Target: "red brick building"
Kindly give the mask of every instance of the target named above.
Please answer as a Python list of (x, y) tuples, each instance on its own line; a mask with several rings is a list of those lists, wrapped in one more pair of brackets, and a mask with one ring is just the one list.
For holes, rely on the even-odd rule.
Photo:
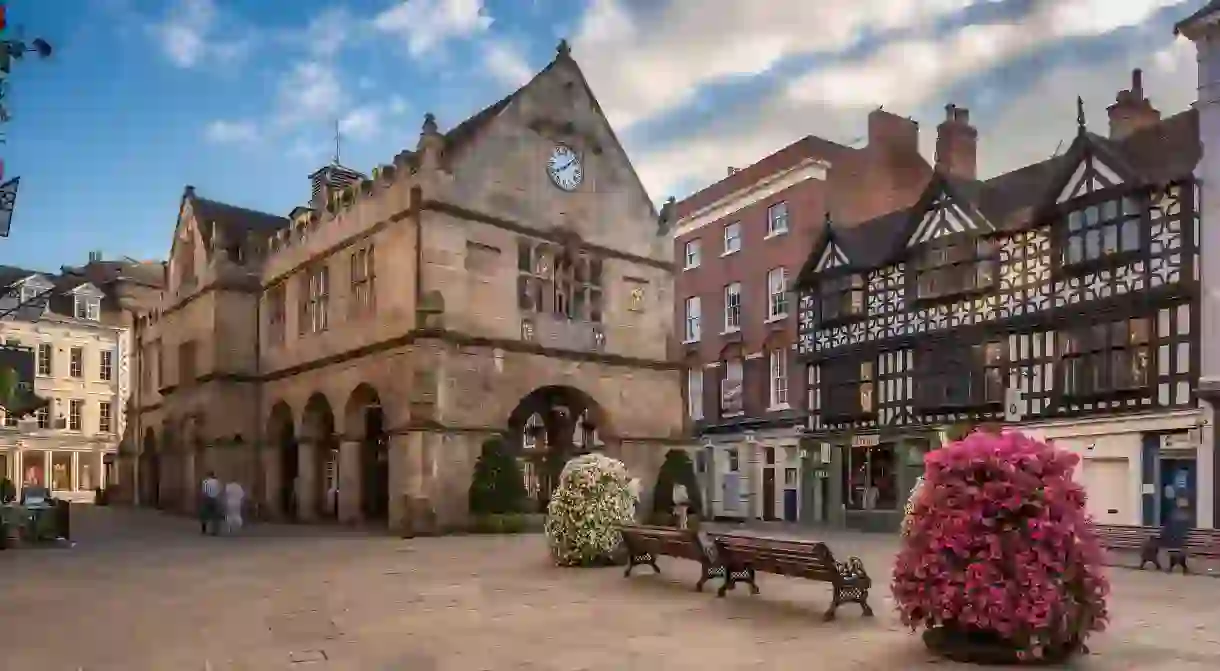
[(678, 271), (675, 281), (675, 323), (682, 356), (688, 363), (685, 389), (688, 415), (703, 447), (696, 460), (712, 515), (730, 518), (799, 519), (802, 506), (802, 481), (812, 469), (802, 465), (801, 429), (806, 424), (806, 384), (794, 357), (796, 307), (789, 287), (830, 217), (840, 226), (912, 205), (927, 184), (932, 169), (918, 153), (918, 126), (914, 121), (879, 110), (869, 114), (867, 146), (855, 149), (809, 135), (743, 169), (729, 168), (725, 178), (670, 206)]

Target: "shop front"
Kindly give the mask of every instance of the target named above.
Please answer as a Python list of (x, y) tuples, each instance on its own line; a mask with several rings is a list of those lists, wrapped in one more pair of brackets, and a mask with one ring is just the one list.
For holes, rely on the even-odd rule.
[(803, 455), (807, 461), (805, 487), (807, 505), (811, 512), (808, 520), (815, 525), (856, 530), (890, 532), (900, 528), (904, 508), (910, 492), (918, 477), (923, 474), (923, 455), (942, 444), (942, 432), (936, 429), (914, 431), (813, 435), (805, 437)]

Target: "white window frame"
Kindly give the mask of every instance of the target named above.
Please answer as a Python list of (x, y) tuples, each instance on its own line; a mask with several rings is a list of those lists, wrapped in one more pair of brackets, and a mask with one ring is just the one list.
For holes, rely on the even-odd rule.
[(789, 210), (786, 201), (780, 201), (769, 206), (767, 210), (767, 237), (770, 238), (788, 233), (790, 229), (789, 218)]
[[(734, 417), (744, 415), (744, 398), (741, 410), (729, 411), (725, 409), (724, 404), (725, 389), (730, 386), (730, 382), (736, 382), (739, 386), (744, 384), (744, 360), (740, 358), (728, 359), (723, 363), (724, 369), (724, 373), (721, 382), (719, 408), (720, 406), (721, 417)], [(743, 386), (742, 391), (743, 395), (745, 391)]]
[(740, 251), (742, 247), (742, 232), (740, 222), (734, 222), (724, 226), (724, 250), (722, 255), (726, 256)]
[(740, 282), (734, 282), (724, 286), (724, 333), (732, 333), (741, 330), (742, 312), (742, 288)]
[(768, 321), (776, 321), (788, 317), (788, 297), (786, 289), (786, 269), (782, 266), (771, 269), (767, 274), (768, 304)]
[(69, 404), (68, 430), (78, 432), (83, 431), (84, 399), (70, 399)]
[(781, 410), (789, 408), (788, 393), (788, 381), (789, 363), (786, 350), (782, 348), (771, 350), (769, 354), (769, 378), (770, 410)]
[(684, 247), (684, 270), (689, 270), (697, 268), (701, 265), (701, 240), (696, 238), (685, 242)]
[(704, 371), (701, 366), (697, 365), (687, 370), (687, 408), (690, 419), (697, 421), (704, 419)]
[(701, 300), (699, 296), (693, 296), (686, 299), (684, 307), (684, 343), (698, 342), (701, 338)]
[(100, 299), (86, 296), (76, 296), (74, 299), (74, 318), (92, 321), (98, 321), (100, 317)]

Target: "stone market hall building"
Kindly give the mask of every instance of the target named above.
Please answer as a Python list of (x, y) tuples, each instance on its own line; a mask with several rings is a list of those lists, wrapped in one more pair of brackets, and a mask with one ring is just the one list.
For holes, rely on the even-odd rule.
[(1090, 513), (1100, 522), (1157, 525), (1164, 510), (1184, 498), (1198, 527), (1214, 526), (1210, 451), (1200, 448), (1201, 411), (1196, 393), (1200, 356), (1198, 191), (1193, 172), (1202, 155), (1195, 109), (1163, 119), (1144, 96), (1138, 69), (1129, 90), (1121, 91), (1111, 108), (1108, 137), (1089, 132), (1078, 101), (1078, 134), (1065, 153), (986, 180), (975, 176), (977, 135), (964, 111), (949, 105), (943, 127), (960, 127), (963, 132), (939, 134), (935, 175), (917, 205), (847, 228), (831, 223), (799, 274), (799, 348), (810, 388), (808, 432), (827, 461), (813, 487), (822, 524), (869, 529), (896, 529), (910, 488), (922, 468), (922, 455), (964, 424), (1001, 421), (1079, 452), (1083, 459), (1078, 476), (1088, 488)]
[(242, 481), (265, 515), (301, 520), (379, 521), (396, 529), (463, 523), (473, 465), (486, 438), (506, 432), (524, 465), (531, 496), (545, 505), (562, 460), (576, 452), (598, 448), (625, 461), (634, 474), (651, 483), (668, 444), (682, 444), (683, 418), (679, 367), (667, 358), (672, 330), (672, 249), (659, 217), (567, 46), (561, 42), (556, 59), (519, 90), (444, 133), (428, 114), (417, 146), (366, 176), (333, 163), (313, 173), (313, 200), (284, 218), (208, 200), (188, 186), (182, 198), (162, 306), (138, 325), (140, 454), (126, 466), (137, 473), (142, 503), (189, 511), (204, 470)]

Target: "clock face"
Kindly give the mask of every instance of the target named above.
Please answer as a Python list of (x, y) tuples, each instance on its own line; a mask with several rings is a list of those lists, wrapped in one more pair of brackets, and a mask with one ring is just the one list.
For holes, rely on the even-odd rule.
[(548, 160), (547, 171), (554, 184), (565, 191), (573, 191), (580, 185), (583, 179), (583, 168), (579, 156), (569, 147), (562, 145), (557, 145), (553, 150)]

